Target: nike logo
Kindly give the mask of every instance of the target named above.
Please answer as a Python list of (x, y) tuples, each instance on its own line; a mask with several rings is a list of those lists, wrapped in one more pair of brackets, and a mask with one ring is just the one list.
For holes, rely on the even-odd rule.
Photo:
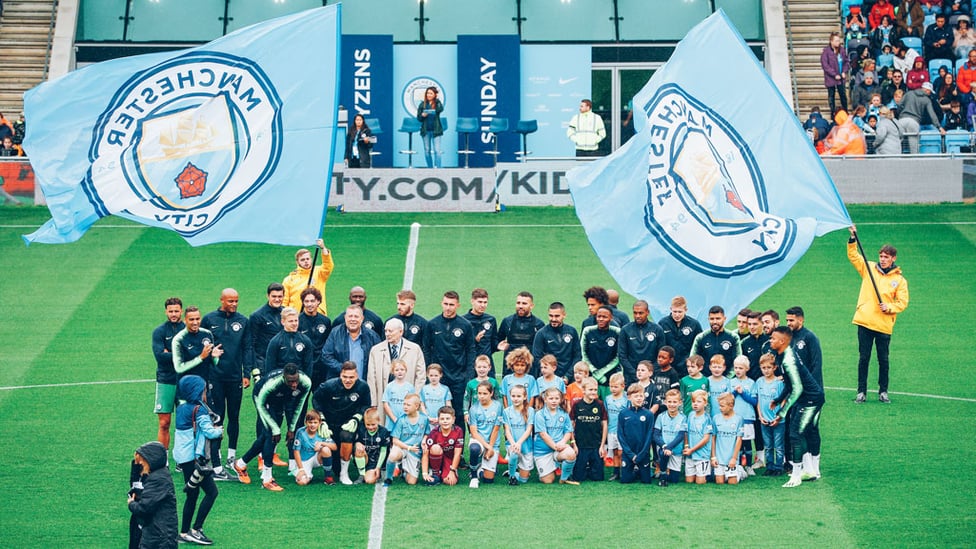
[(578, 80), (578, 77), (572, 77), (574, 78), (562, 79), (564, 78), (559, 78), (557, 83), (561, 86), (572, 82)]

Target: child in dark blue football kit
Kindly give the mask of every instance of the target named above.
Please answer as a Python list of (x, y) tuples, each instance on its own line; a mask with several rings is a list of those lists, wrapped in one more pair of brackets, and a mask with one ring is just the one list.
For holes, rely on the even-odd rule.
[[(203, 545), (209, 545), (213, 543), (202, 531), (203, 525), (218, 495), (218, 490), (212, 474), (209, 440), (219, 439), (222, 435), (222, 429), (215, 426), (210, 410), (206, 404), (206, 383), (201, 377), (194, 375), (186, 375), (178, 381), (178, 394), (183, 403), (176, 409), (176, 428), (174, 440), (173, 456), (183, 473), (186, 494), (179, 537), (182, 541)], [(194, 513), (201, 488), (205, 494), (194, 521)]]
[(652, 482), (651, 459), (651, 450), (654, 420), (653, 414), (643, 407), (644, 401), (644, 388), (638, 383), (634, 383), (628, 386), (627, 395), (631, 405), (619, 413), (618, 418), (617, 432), (622, 454), (622, 462), (620, 476), (620, 483), (630, 483), (639, 478), (641, 483), (648, 484)]

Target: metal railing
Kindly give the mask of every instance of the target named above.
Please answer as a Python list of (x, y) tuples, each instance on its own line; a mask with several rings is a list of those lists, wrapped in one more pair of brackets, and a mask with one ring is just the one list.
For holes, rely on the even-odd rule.
[(46, 81), (49, 73), (54, 39), (57, 17), (57, 13), (59, 2), (58, 0), (52, 0), (51, 13), (45, 56), (42, 81)]

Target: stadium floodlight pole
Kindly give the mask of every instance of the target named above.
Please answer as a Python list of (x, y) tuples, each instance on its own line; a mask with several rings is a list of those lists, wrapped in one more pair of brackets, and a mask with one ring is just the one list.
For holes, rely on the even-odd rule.
[(319, 253), (319, 249), (318, 245), (315, 245), (315, 249), (312, 264), (311, 264), (309, 276), (306, 287), (311, 287), (314, 273), (314, 269), (316, 265)]
[(870, 279), (879, 304), (879, 306), (883, 303), (875, 280), (862, 245), (857, 233), (855, 229), (853, 236), (863, 260)]

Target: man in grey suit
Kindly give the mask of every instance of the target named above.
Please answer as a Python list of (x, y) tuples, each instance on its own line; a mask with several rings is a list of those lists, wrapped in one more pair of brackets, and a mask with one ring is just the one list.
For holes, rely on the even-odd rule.
[(402, 321), (397, 318), (390, 318), (385, 325), (385, 333), (386, 341), (378, 343), (370, 349), (368, 361), (369, 365), (366, 382), (370, 389), (372, 402), (376, 405), (382, 401), (383, 394), (392, 374), (391, 363), (397, 359), (404, 361), (407, 367), (406, 380), (414, 385), (418, 394), (426, 381), (426, 363), (420, 346), (403, 337), (404, 328)]

